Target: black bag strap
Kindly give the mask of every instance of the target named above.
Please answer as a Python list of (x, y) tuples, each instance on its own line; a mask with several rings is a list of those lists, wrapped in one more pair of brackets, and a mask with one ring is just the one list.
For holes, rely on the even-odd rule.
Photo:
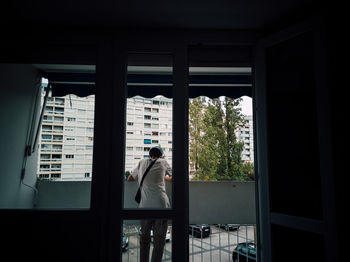
[(146, 176), (148, 172), (153, 165), (157, 160), (158, 159), (155, 160), (149, 165), (144, 174), (142, 178), (140, 183), (139, 187), (140, 189)]

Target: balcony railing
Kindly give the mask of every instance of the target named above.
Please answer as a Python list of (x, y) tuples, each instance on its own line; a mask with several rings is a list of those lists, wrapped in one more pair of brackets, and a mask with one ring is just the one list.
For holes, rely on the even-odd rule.
[[(224, 262), (233, 260), (233, 252), (239, 243), (256, 243), (256, 224), (236, 224), (228, 229), (224, 228), (231, 225), (229, 224), (213, 224), (211, 225), (207, 225), (210, 229), (210, 234), (204, 237), (199, 236), (193, 231), (189, 230), (189, 262), (200, 261)], [(122, 251), (122, 261), (128, 262), (131, 261), (139, 261), (140, 247), (140, 225), (136, 223), (132, 224), (126, 223), (123, 227), (123, 232), (126, 238), (123, 240)], [(171, 261), (172, 253), (172, 247), (171, 243), (172, 239), (172, 227), (170, 223), (168, 227), (168, 232), (166, 236), (166, 242), (163, 253), (162, 261)], [(256, 258), (253, 253), (249, 257), (244, 255), (242, 251), (242, 254), (237, 256), (237, 261), (245, 262), (248, 261), (254, 261)], [(256, 254), (256, 250), (252, 250)], [(235, 251), (236, 254), (240, 252)]]

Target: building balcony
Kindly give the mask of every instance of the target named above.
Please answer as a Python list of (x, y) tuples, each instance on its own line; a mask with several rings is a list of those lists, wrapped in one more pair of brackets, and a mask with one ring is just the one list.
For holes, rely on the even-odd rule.
[[(235, 223), (240, 224), (255, 224), (255, 182), (235, 182), (227, 181), (223, 182), (213, 181), (191, 181), (189, 184), (189, 192), (190, 224), (204, 223), (213, 224)], [(36, 205), (38, 209), (54, 208), (55, 209), (80, 209), (84, 208), (88, 209), (90, 205), (91, 181), (62, 181), (58, 182), (46, 181), (37, 181), (37, 186), (39, 194)], [(137, 190), (137, 182), (125, 182), (124, 195), (124, 207), (133, 209), (138, 207), (133, 198)], [(172, 182), (166, 182), (166, 191), (171, 201), (172, 198)]]

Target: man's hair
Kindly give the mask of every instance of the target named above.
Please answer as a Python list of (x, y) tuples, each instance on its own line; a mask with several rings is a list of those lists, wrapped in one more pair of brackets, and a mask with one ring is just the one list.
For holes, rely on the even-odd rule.
[(150, 157), (156, 157), (158, 158), (162, 156), (162, 151), (161, 149), (157, 147), (154, 147), (150, 149), (149, 154)]

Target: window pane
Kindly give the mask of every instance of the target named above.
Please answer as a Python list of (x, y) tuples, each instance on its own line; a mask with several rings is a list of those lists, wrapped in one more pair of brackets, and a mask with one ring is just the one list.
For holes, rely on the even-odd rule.
[[(320, 169), (318, 127), (317, 117), (316, 86), (314, 74), (314, 43), (312, 32), (307, 32), (286, 41), (281, 42), (268, 48), (266, 53), (267, 85), (267, 104), (269, 163), (269, 179), (271, 196), (271, 211), (290, 215), (322, 220), (323, 214)], [(284, 55), (289, 54), (288, 59)]]
[[(129, 57), (127, 87), (128, 91), (126, 119), (126, 143), (124, 198), (124, 208), (137, 208), (137, 207), (157, 209), (171, 207), (171, 184), (170, 180), (172, 175), (172, 135), (160, 138), (160, 132), (165, 133), (172, 133), (172, 98), (168, 98), (172, 88), (172, 65), (170, 56), (154, 55), (135, 55), (131, 54)], [(141, 190), (142, 198), (139, 206), (134, 198), (143, 175), (148, 167), (155, 159), (151, 159), (149, 155), (151, 149), (161, 153), (161, 157), (154, 164), (145, 178)], [(134, 180), (135, 182), (127, 181)], [(157, 154), (152, 157), (158, 156)], [(130, 150), (132, 148), (136, 150)]]
[[(94, 115), (95, 95), (90, 95), (81, 97), (74, 94), (69, 94), (59, 97), (52, 96), (59, 87), (53, 86), (46, 104), (41, 131), (41, 135), (39, 141), (39, 151), (40, 157), (38, 161), (39, 168), (37, 175), (38, 178), (37, 185), (39, 191), (38, 208), (90, 208), (90, 193), (92, 176), (92, 166), (94, 127)], [(48, 79), (43, 79), (43, 88), (41, 97), (43, 102), (48, 84)], [(73, 79), (76, 72), (73, 70), (67, 74)], [(94, 66), (92, 70), (89, 74), (94, 74)], [(80, 66), (76, 66), (77, 70)]]
[[(190, 183), (189, 187), (190, 207), (190, 222), (203, 223), (255, 223), (255, 197), (253, 121), (252, 112), (252, 99), (248, 96), (233, 98), (225, 96), (220, 96), (220, 89), (215, 97), (201, 96), (189, 99), (189, 157)], [(228, 80), (235, 81), (234, 75), (247, 73), (248, 69), (207, 67), (190, 67), (190, 77), (195, 76), (192, 81), (207, 80), (214, 89), (216, 84), (213, 80), (221, 83)], [(203, 204), (201, 200), (206, 198), (207, 192), (211, 192), (212, 197)], [(246, 207), (239, 212), (231, 206), (238, 207), (242, 205)], [(231, 88), (235, 88), (232, 82)], [(214, 77), (209, 79), (208, 75)], [(223, 202), (222, 199), (229, 199)]]
[[(217, 56), (205, 57), (205, 53), (189, 52), (189, 85), (189, 208), (189, 238), (190, 261), (232, 261), (233, 250), (240, 249), (239, 243), (255, 243), (255, 198), (253, 121), (252, 112), (252, 99), (249, 95), (251, 86), (251, 68), (230, 66), (229, 55), (223, 56), (221, 62)], [(238, 257), (239, 261), (246, 261), (248, 257)], [(220, 55), (217, 51), (213, 53)]]
[[(149, 251), (149, 262), (153, 254), (162, 257), (161, 261), (172, 261), (172, 224), (171, 220), (161, 219), (156, 220), (123, 220), (123, 229), (121, 243), (122, 262), (140, 261), (140, 257), (145, 255), (146, 245), (140, 245), (140, 240), (141, 238), (145, 239), (144, 242), (148, 242), (148, 240), (150, 244)], [(157, 250), (161, 250), (158, 253)]]

